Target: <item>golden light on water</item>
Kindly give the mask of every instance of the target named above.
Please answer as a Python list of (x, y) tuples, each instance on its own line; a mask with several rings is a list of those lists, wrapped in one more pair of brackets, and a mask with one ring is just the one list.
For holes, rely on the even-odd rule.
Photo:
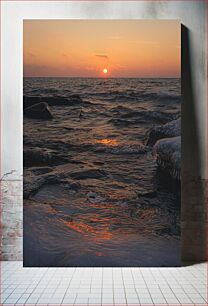
[(98, 143), (108, 146), (117, 146), (118, 145), (118, 141), (114, 139), (106, 139), (108, 138), (104, 139), (97, 140), (97, 144)]
[[(112, 238), (113, 234), (110, 232), (109, 227), (109, 223), (106, 223), (106, 226), (102, 227), (104, 228), (94, 229), (93, 227), (82, 221), (68, 221), (62, 220), (63, 224), (68, 228), (84, 236), (95, 240), (96, 241), (100, 241), (109, 240)], [(98, 220), (98, 225), (99, 223), (99, 218)]]
[(88, 236), (89, 234), (94, 235), (96, 235), (96, 230), (91, 226), (83, 222), (79, 221), (68, 221), (62, 220), (63, 224), (64, 224), (69, 228), (83, 235), (84, 236)]

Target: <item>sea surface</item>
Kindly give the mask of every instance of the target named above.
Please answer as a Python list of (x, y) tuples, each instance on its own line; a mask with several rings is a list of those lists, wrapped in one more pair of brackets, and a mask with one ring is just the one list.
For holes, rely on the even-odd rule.
[(172, 79), (102, 78), (24, 78), (24, 97), (39, 96), (44, 102), (44, 97), (68, 97), (72, 94), (78, 94), (84, 102), (68, 106), (50, 106), (53, 120), (40, 120), (24, 117), (24, 150), (38, 150), (53, 157), (41, 163), (27, 164), (24, 159), (24, 186), (28, 185), (37, 186), (30, 195), (24, 199), (24, 266), (92, 266), (96, 267), (145, 266), (180, 266), (180, 186), (165, 177), (159, 170), (151, 147), (145, 146), (150, 128), (163, 124), (180, 117), (181, 105), (181, 94), (180, 79)]

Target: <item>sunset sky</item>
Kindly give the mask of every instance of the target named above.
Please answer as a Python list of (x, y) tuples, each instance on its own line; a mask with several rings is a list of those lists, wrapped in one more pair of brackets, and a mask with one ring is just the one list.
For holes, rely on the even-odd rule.
[(45, 77), (49, 76), (56, 77), (145, 77), (180, 77), (180, 22), (175, 20), (96, 20), (24, 20), (24, 77)]

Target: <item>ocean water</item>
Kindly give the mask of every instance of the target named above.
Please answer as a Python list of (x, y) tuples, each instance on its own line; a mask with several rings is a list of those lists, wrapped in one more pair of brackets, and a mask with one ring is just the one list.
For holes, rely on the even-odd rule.
[(151, 147), (146, 146), (146, 141), (149, 130), (155, 126), (167, 123), (179, 117), (181, 112), (181, 94), (180, 79), (132, 79), (56, 78), (24, 78), (24, 97), (37, 96), (43, 101), (49, 97), (68, 97), (72, 94), (79, 94), (83, 102), (67, 106), (50, 106), (53, 120), (40, 120), (24, 117), (24, 151), (34, 151), (47, 157), (43, 160), (33, 159), (32, 163), (24, 158), (24, 189), (31, 187), (32, 192), (24, 198), (24, 266), (101, 266), (105, 267), (116, 266), (180, 266), (180, 185), (168, 179), (159, 170)]

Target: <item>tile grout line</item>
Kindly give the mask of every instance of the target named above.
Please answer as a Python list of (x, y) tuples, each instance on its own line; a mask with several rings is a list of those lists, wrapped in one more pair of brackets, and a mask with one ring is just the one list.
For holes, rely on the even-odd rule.
[(136, 293), (139, 303), (140, 306), (141, 304), (140, 299), (138, 293), (136, 289), (135, 282), (135, 280), (132, 269), (131, 270), (131, 274), (133, 279), (134, 287)]

